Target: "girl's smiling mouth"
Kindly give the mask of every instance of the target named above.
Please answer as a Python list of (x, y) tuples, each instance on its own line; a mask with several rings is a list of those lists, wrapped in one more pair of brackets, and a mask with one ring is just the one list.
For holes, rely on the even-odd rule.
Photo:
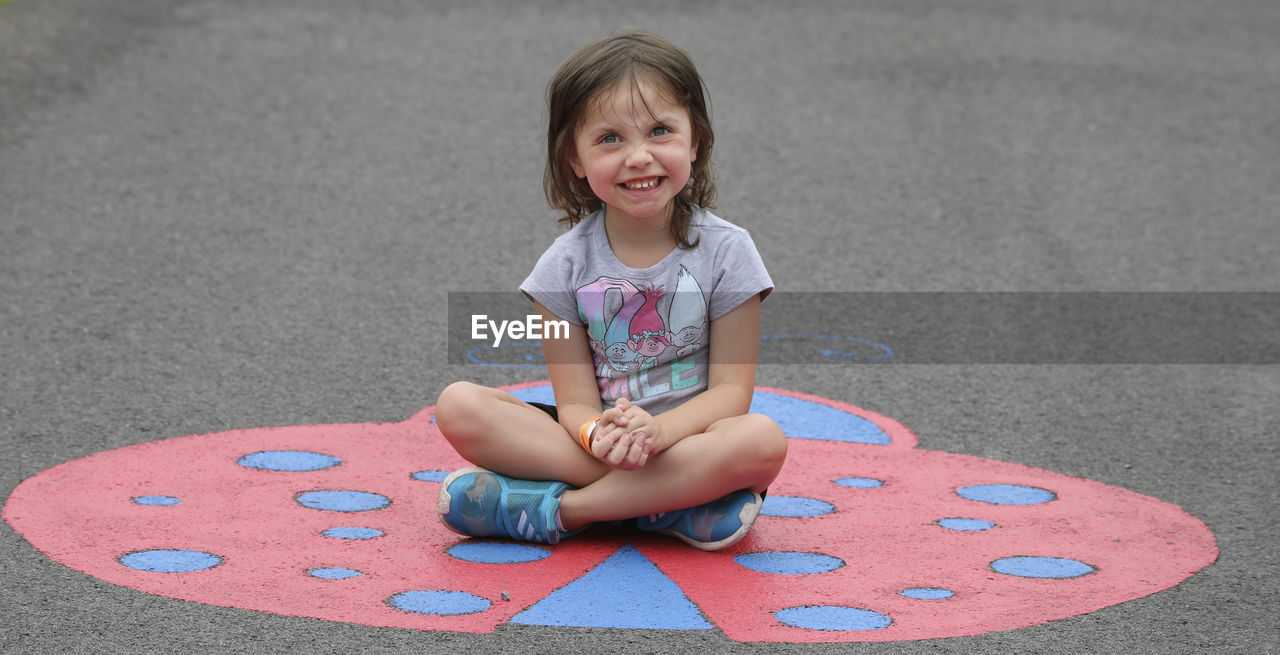
[(665, 178), (660, 176), (659, 177), (641, 178), (643, 179), (633, 180), (621, 183), (620, 186), (632, 191), (646, 191), (657, 187)]

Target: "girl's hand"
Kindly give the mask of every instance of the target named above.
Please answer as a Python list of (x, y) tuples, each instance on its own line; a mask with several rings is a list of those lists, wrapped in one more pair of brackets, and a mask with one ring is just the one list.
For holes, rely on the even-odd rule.
[(622, 470), (637, 470), (644, 466), (649, 456), (657, 452), (655, 446), (661, 427), (644, 409), (633, 405), (625, 398), (620, 398), (616, 405), (603, 413), (592, 440), (592, 454), (612, 467)]

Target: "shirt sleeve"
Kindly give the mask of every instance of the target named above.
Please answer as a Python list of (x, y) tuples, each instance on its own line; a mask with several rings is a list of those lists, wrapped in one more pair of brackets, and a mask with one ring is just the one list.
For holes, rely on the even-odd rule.
[(541, 304), (558, 317), (576, 325), (583, 325), (578, 310), (575, 295), (572, 289), (573, 269), (574, 264), (571, 254), (565, 246), (564, 238), (556, 240), (540, 258), (534, 268), (519, 287), (526, 297)]
[(709, 319), (714, 320), (733, 310), (752, 297), (760, 294), (762, 301), (774, 289), (774, 285), (751, 237), (745, 230), (740, 230), (731, 236), (726, 243), (717, 265), (717, 284), (709, 305)]

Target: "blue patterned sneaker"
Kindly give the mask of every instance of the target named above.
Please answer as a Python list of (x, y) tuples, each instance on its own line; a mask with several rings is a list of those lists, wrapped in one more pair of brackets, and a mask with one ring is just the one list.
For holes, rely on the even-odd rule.
[(655, 531), (674, 536), (696, 548), (709, 551), (724, 548), (735, 543), (744, 537), (761, 511), (762, 497), (757, 493), (747, 490), (739, 490), (722, 498), (696, 507), (642, 517), (636, 520), (641, 530)]
[(521, 541), (554, 544), (568, 534), (559, 523), (560, 496), (570, 487), (566, 483), (555, 481), (529, 481), (506, 477), (478, 467), (472, 467), (453, 472), (442, 482), (437, 507), (443, 523), (450, 529), (463, 535), (482, 537), (507, 537)]

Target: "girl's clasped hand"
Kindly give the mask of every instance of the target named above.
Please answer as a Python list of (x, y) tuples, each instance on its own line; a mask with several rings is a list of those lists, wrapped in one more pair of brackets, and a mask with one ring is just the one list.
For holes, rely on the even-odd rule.
[(607, 410), (601, 415), (591, 439), (591, 454), (614, 468), (622, 470), (637, 470), (644, 467), (649, 457), (661, 451), (661, 424), (642, 408), (631, 404), (626, 398), (619, 398), (615, 406)]

